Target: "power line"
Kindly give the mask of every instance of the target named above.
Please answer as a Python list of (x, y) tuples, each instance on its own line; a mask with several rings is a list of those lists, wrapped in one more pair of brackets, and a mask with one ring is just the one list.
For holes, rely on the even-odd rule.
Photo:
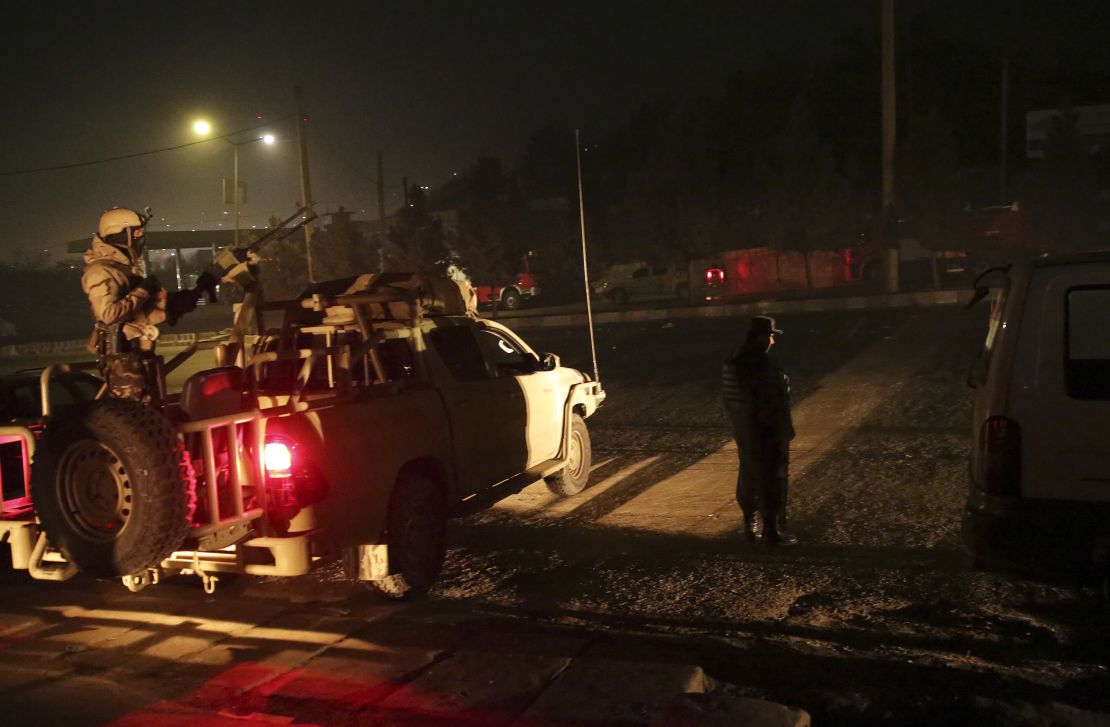
[(12, 176), (76, 168), (102, 164), (177, 150), (218, 140), (226, 140), (239, 134), (263, 128), (297, 115), (294, 113), (290, 113), (264, 124), (258, 125), (233, 131), (222, 135), (174, 146), (122, 155), (96, 160), (80, 162), (46, 167), (0, 171), (0, 176)]

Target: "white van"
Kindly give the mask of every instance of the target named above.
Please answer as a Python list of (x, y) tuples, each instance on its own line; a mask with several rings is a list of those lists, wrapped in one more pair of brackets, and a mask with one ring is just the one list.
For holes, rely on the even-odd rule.
[(963, 518), (962, 538), (977, 565), (1018, 570), (1035, 574), (1092, 573), (1103, 579), (1110, 573), (1110, 332), (1110, 252), (1048, 258), (983, 273), (976, 282), (979, 296), (994, 290), (989, 329), (983, 351), (968, 379), (975, 390), (973, 417), (973, 445), (970, 458), (970, 490)]

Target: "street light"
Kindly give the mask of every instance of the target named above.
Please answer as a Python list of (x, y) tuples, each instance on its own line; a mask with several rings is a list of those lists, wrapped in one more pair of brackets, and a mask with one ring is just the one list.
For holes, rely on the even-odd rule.
[(275, 144), (275, 138), (271, 133), (260, 137), (241, 142), (233, 142), (225, 138), (224, 140), (233, 146), (234, 156), (234, 173), (233, 186), (235, 221), (235, 234), (234, 241), (237, 246), (239, 242), (240, 220), (240, 199), (238, 153), (239, 147), (260, 142), (270, 145)]
[[(235, 232), (234, 242), (237, 246), (239, 242), (240, 220), (240, 203), (238, 151), (240, 146), (261, 142), (272, 146), (276, 141), (275, 135), (267, 133), (256, 138), (240, 142), (235, 142), (225, 137), (219, 137), (224, 141), (230, 144), (233, 148), (233, 192), (234, 198)], [(211, 131), (211, 126), (206, 120), (197, 120), (193, 126), (194, 130), (198, 135), (205, 136)]]

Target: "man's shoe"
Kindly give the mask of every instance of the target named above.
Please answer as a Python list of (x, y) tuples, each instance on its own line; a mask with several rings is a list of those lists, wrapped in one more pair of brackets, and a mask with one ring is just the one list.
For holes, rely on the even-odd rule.
[(762, 538), (763, 534), (761, 524), (754, 518), (744, 518), (743, 537), (749, 542), (759, 542)]
[(792, 534), (776, 531), (770, 531), (764, 534), (763, 540), (766, 544), (786, 547), (793, 546), (798, 544), (798, 538)]

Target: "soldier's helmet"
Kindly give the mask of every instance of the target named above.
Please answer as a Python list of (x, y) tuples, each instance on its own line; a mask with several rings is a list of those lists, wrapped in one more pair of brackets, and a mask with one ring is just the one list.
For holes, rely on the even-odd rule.
[(105, 211), (100, 218), (98, 228), (98, 236), (103, 240), (117, 247), (125, 249), (137, 260), (142, 254), (144, 225), (143, 221), (137, 212), (128, 208), (117, 207)]

